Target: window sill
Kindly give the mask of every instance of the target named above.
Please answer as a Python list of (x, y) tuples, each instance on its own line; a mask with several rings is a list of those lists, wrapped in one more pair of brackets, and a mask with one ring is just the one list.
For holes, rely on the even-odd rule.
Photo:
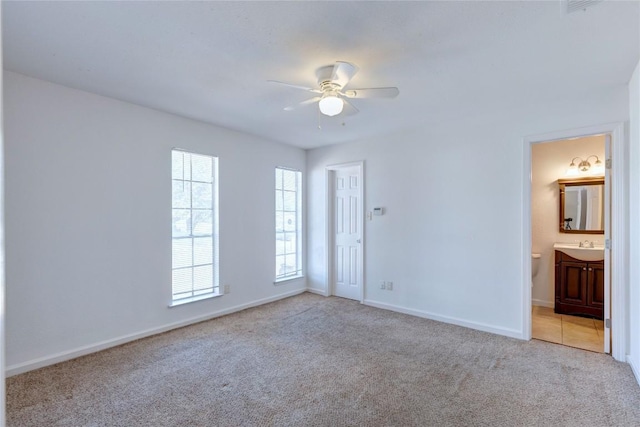
[(278, 285), (283, 284), (290, 281), (300, 279), (306, 277), (303, 275), (295, 275), (297, 276), (293, 276), (280, 279), (276, 279), (274, 282), (274, 285)]
[(181, 299), (176, 301), (172, 301), (169, 305), (168, 307), (170, 308), (194, 302), (213, 298), (218, 297), (223, 295), (222, 293), (218, 293), (216, 294), (208, 294), (200, 295), (189, 298)]

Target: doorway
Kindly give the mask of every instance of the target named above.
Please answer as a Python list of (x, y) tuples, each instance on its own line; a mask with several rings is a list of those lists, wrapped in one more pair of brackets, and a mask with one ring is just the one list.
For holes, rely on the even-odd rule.
[(328, 208), (327, 217), (328, 222), (327, 233), (328, 262), (327, 271), (328, 282), (327, 294), (364, 302), (363, 253), (363, 225), (364, 221), (363, 202), (364, 195), (363, 168), (363, 162), (356, 162), (327, 167)]
[[(532, 167), (533, 151), (536, 146), (557, 141), (574, 141), (580, 138), (590, 138), (599, 136), (605, 140), (605, 155), (598, 160), (614, 167), (605, 169), (605, 206), (609, 206), (603, 213), (605, 218), (604, 234), (589, 234), (585, 240), (604, 246), (601, 260), (604, 267), (602, 299), (602, 326), (587, 317), (581, 317), (577, 323), (594, 323), (591, 326), (602, 339), (602, 352), (611, 353), (616, 360), (624, 360), (625, 325), (624, 288), (624, 261), (625, 257), (624, 238), (626, 231), (624, 217), (624, 127), (622, 123), (615, 123), (586, 128), (552, 133), (524, 138), (525, 147), (524, 156), (524, 197), (523, 226), (526, 231), (523, 239), (523, 339), (532, 339), (532, 305), (555, 311), (556, 296), (555, 291), (555, 273), (557, 262), (555, 248), (546, 246), (540, 247), (538, 236), (545, 228), (533, 222), (532, 218), (534, 209), (549, 209), (544, 202), (532, 201), (534, 194), (534, 171)], [(556, 220), (550, 227), (559, 232), (555, 238), (563, 242), (579, 245), (582, 234), (560, 234), (559, 200), (550, 209), (555, 212)], [(543, 279), (532, 278), (532, 254), (542, 251), (541, 258), (546, 261), (547, 268), (540, 268), (538, 273)], [(535, 285), (540, 286), (540, 280), (547, 280), (547, 286), (554, 291), (553, 298), (543, 298)], [(546, 192), (557, 194), (559, 190), (557, 178), (566, 178), (565, 173), (557, 174), (556, 181), (547, 183)], [(573, 158), (563, 159), (565, 171), (573, 161), (579, 162), (590, 155), (576, 153), (577, 160)], [(589, 297), (593, 300), (593, 294), (584, 296), (585, 300)], [(590, 158), (592, 165), (596, 162), (596, 158)], [(588, 265), (584, 271), (590, 271)]]
[(608, 181), (605, 176), (605, 163), (609, 156), (609, 134), (596, 135), (542, 142), (533, 145), (531, 162), (532, 250), (538, 256), (532, 256), (532, 338), (596, 352), (610, 352), (608, 329), (604, 328), (604, 307), (609, 301), (609, 295), (605, 295), (605, 278), (611, 267), (605, 260), (605, 234), (609, 229)]

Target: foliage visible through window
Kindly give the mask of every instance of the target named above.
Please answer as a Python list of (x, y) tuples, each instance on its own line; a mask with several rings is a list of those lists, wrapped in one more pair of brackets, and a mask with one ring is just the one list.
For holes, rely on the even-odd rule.
[(276, 244), (276, 261), (275, 270), (276, 281), (302, 275), (301, 230), (301, 171), (280, 168), (276, 168), (275, 181), (275, 212), (276, 222), (275, 226)]
[(219, 294), (218, 273), (218, 223), (217, 188), (217, 158), (172, 149), (172, 302)]

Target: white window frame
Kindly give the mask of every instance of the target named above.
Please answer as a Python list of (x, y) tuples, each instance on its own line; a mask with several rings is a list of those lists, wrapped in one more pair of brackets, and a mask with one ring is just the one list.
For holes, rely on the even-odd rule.
[[(218, 158), (210, 155), (202, 154), (175, 148), (171, 150), (172, 216), (172, 264), (171, 297), (170, 307), (214, 297), (221, 295), (219, 283), (219, 236), (218, 171)], [(210, 159), (212, 172), (211, 181), (203, 180), (193, 180), (193, 160), (194, 156)], [(211, 206), (203, 205), (194, 208), (194, 184), (201, 186), (211, 184)], [(191, 240), (191, 258), (189, 262), (176, 267), (176, 243), (185, 240)], [(196, 238), (200, 243), (208, 244), (203, 238), (210, 238), (211, 250), (211, 259), (204, 262), (196, 262)], [(189, 206), (178, 206), (174, 191), (174, 185), (188, 185), (189, 190)], [(206, 212), (211, 211), (211, 220), (210, 229), (206, 229), (209, 224), (203, 224), (204, 231), (194, 233), (199, 226), (193, 224), (194, 212)], [(191, 269), (191, 289), (186, 291), (178, 292), (176, 278), (180, 271), (185, 271)], [(198, 285), (194, 270), (211, 266), (213, 276), (210, 282), (205, 278), (206, 283)], [(176, 211), (188, 211), (187, 219), (184, 220), (187, 233), (176, 232)], [(183, 159), (182, 176), (176, 176), (173, 166), (174, 156), (181, 154)], [(185, 167), (184, 162), (189, 162), (188, 176), (185, 176)]]
[[(275, 189), (275, 254), (275, 279), (274, 283), (278, 283), (303, 277), (302, 228), (302, 172), (299, 170), (280, 166), (275, 168), (275, 178), (276, 182)], [(290, 174), (295, 173), (295, 190), (284, 190), (284, 174)], [(295, 193), (295, 210), (285, 209), (285, 193)], [(287, 255), (295, 255), (296, 262), (293, 270), (287, 270)], [(295, 233), (295, 246), (294, 251), (287, 250), (287, 238)], [(295, 220), (294, 229), (285, 230), (285, 216)], [(285, 250), (279, 254), (279, 248)], [(285, 262), (281, 262), (283, 255)]]

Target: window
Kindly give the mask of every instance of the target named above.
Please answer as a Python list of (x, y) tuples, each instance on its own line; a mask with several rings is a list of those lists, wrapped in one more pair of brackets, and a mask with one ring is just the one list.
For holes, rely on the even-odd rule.
[(283, 168), (276, 168), (275, 197), (275, 214), (276, 222), (275, 226), (276, 246), (276, 281), (302, 276), (301, 227), (301, 172)]
[(172, 153), (172, 305), (183, 303), (219, 295), (218, 250), (218, 209), (217, 186), (217, 158), (205, 155), (196, 154), (174, 149)]

